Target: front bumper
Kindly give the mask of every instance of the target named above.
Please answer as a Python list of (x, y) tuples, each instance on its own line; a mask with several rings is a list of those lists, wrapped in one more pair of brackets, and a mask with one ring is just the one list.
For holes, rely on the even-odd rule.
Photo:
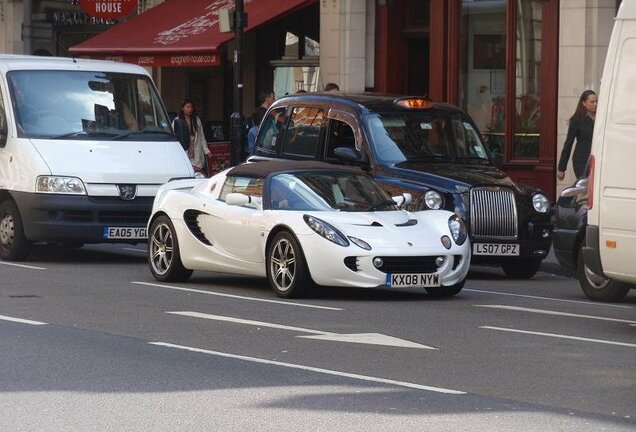
[(109, 227), (145, 228), (152, 209), (153, 197), (138, 197), (130, 201), (124, 201), (117, 197), (99, 197), (27, 193), (17, 192), (12, 194), (20, 212), (25, 236), (32, 241), (72, 242), (91, 243), (135, 243), (146, 240), (132, 239), (104, 239), (104, 228)]
[(585, 234), (577, 230), (557, 228), (554, 232), (553, 239), (554, 253), (560, 265), (565, 268), (571, 271), (575, 271), (577, 267), (578, 251), (581, 245), (580, 243)]

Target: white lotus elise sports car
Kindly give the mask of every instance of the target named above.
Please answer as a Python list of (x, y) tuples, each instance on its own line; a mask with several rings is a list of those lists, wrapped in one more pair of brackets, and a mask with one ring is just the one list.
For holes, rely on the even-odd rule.
[(235, 166), (208, 179), (172, 181), (161, 187), (155, 199), (148, 227), (149, 266), (154, 277), (160, 281), (186, 281), (197, 270), (267, 277), (274, 292), (281, 297), (305, 296), (314, 285), (353, 287), (420, 288), (435, 296), (453, 296), (462, 289), (470, 265), (470, 247), (464, 222), (455, 213), (439, 210), (409, 212), (398, 208), (411, 200), (408, 194), (391, 198), (363, 171), (316, 162), (264, 161)]

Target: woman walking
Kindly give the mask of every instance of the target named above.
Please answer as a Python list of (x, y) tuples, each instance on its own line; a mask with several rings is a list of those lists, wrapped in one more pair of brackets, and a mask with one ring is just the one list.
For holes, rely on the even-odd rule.
[(585, 170), (591, 150), (591, 146), (598, 99), (596, 93), (591, 90), (586, 90), (581, 95), (575, 112), (569, 120), (569, 127), (567, 137), (562, 150), (558, 165), (557, 177), (560, 181), (564, 179), (568, 161), (572, 152), (572, 147), (576, 138), (576, 145), (572, 157), (572, 163), (576, 177), (579, 178), (585, 175)]

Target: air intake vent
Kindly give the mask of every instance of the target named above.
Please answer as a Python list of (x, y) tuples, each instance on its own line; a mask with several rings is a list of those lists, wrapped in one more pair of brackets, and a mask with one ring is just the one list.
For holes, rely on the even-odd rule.
[(517, 211), (515, 197), (513, 191), (507, 188), (497, 187), (485, 187), (481, 188), (472, 188), (470, 195), (471, 233), (473, 238), (480, 239), (515, 240), (518, 238), (518, 228)]
[(198, 216), (206, 213), (195, 210), (186, 210), (184, 213), (184, 221), (186, 225), (192, 234), (200, 241), (206, 245), (211, 246), (212, 245), (203, 233), (199, 225), (198, 220)]

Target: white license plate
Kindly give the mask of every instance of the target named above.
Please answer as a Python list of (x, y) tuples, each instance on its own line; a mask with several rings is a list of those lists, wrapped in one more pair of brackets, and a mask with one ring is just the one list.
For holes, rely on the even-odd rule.
[(104, 227), (103, 234), (103, 239), (147, 239), (146, 227)]
[(389, 287), (440, 287), (439, 274), (435, 273), (427, 273), (423, 274), (419, 273), (411, 274), (396, 274), (388, 273), (386, 280)]
[(473, 243), (473, 255), (504, 256), (519, 256), (519, 244), (504, 244), (482, 243)]

